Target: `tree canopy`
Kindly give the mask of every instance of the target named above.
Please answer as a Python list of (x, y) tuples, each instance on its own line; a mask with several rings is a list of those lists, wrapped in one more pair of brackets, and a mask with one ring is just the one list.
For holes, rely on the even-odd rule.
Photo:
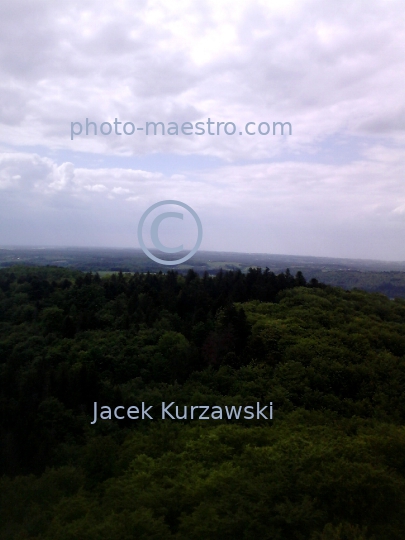
[[(238, 271), (220, 272), (215, 276), (176, 273), (116, 274), (102, 278), (98, 274), (71, 272), (67, 269), (14, 267), (0, 271), (0, 378), (1, 424), (0, 537), (5, 539), (60, 540), (193, 539), (400, 540), (405, 532), (405, 301), (359, 291), (346, 291), (286, 272), (276, 275), (267, 269), (251, 269), (246, 275)], [(164, 401), (179, 405), (240, 406), (273, 402), (273, 421), (235, 419), (209, 420), (107, 420), (91, 425), (94, 401), (112, 407), (145, 404), (157, 406)]]

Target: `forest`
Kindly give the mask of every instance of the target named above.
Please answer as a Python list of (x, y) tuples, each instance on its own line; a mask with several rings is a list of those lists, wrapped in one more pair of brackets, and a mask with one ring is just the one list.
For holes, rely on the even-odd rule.
[[(5, 540), (209, 540), (403, 540), (405, 533), (405, 300), (358, 290), (347, 291), (286, 271), (277, 274), (263, 268), (219, 272), (214, 276), (172, 271), (105, 275), (57, 267), (12, 266), (0, 270), (0, 449), (0, 539)], [(250, 406), (259, 403), (273, 403), (273, 421), (259, 419), (159, 420), (106, 419), (92, 425), (94, 402), (125, 407), (175, 402), (178, 406)]]
[[(190, 268), (201, 276), (206, 272), (210, 275), (215, 275), (221, 270), (241, 271), (246, 274), (250, 268), (268, 268), (276, 274), (282, 273), (288, 267), (292, 273), (302, 272), (308, 280), (315, 278), (323, 283), (351, 290), (355, 288), (372, 292), (381, 293), (391, 298), (400, 297), (405, 299), (405, 263), (373, 260), (267, 254), (199, 251), (188, 261), (176, 266), (176, 272), (185, 276)], [(121, 271), (125, 273), (157, 273), (162, 269), (161, 265), (148, 258), (141, 249), (120, 248), (78, 248), (10, 247), (0, 248), (0, 268), (8, 268), (17, 264), (21, 266), (51, 266), (66, 267), (84, 272), (98, 272), (100, 276)], [(178, 257), (169, 253), (168, 257)], [(188, 253), (183, 251), (182, 256)]]

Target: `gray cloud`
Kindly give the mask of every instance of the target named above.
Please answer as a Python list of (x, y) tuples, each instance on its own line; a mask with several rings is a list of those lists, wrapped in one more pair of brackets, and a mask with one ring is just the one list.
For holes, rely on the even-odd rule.
[[(402, 0), (337, 1), (307, 0), (213, 0), (170, 2), (164, 0), (111, 2), (91, 0), (61, 3), (51, 0), (2, 2), (0, 22), (0, 162), (0, 243), (53, 243), (91, 245), (135, 245), (137, 219), (150, 204), (170, 197), (194, 206), (205, 222), (204, 248), (398, 259), (405, 257), (402, 239), (405, 231), (405, 192), (403, 180), (404, 107), (403, 82), (405, 74), (403, 53), (404, 33)], [(149, 121), (233, 121), (239, 127), (250, 121), (290, 121), (293, 127), (292, 137), (228, 136), (176, 137), (106, 136), (70, 138), (70, 121), (84, 121), (86, 117), (98, 123), (117, 119), (142, 123)], [(98, 168), (76, 167), (74, 155), (83, 151), (96, 157), (161, 155), (217, 156), (224, 165), (216, 168), (185, 170), (180, 166), (173, 176), (150, 170), (103, 165)], [(71, 151), (72, 157), (59, 162), (51, 157), (54, 151)], [(323, 152), (330, 157), (328, 164), (322, 161)], [(343, 143), (357, 149), (345, 152)]]
[[(285, 144), (292, 148), (314, 146), (319, 138), (334, 133), (386, 135), (395, 138), (403, 129), (403, 122), (399, 119), (403, 106), (402, 79), (405, 74), (402, 47), (405, 32), (401, 22), (403, 6), (401, 0), (343, 3), (336, 1), (309, 0), (301, 2), (271, 3), (258, 1), (186, 3), (176, 6), (163, 2), (138, 2), (136, 8), (130, 3), (86, 2), (57, 3), (48, 1), (32, 3), (27, 0), (6, 4), (5, 14), (0, 23), (1, 80), (18, 88), (13, 101), (9, 95), (7, 99), (9, 112), (4, 113), (0, 137), (11, 144), (39, 144), (90, 151), (144, 153), (150, 151), (208, 153), (230, 159), (249, 155), (259, 159), (282, 151)], [(288, 120), (294, 124), (294, 136), (286, 141), (259, 138), (197, 137), (120, 139), (116, 136), (71, 142), (69, 135), (70, 121), (84, 120), (85, 116), (100, 122), (117, 118), (127, 121), (161, 120), (166, 122), (204, 119), (231, 120), (240, 125), (248, 121)], [(20, 129), (10, 130), (7, 125), (13, 117), (22, 122)], [(26, 106), (21, 108), (22, 95)]]
[[(272, 252), (364, 257), (405, 258), (405, 248), (402, 240), (405, 227), (405, 198), (400, 150), (377, 147), (370, 151), (372, 158), (340, 166), (292, 162), (238, 166), (229, 165), (221, 168), (170, 176), (148, 171), (125, 169), (93, 169), (75, 168), (70, 162), (58, 166), (50, 159), (28, 154), (6, 154), (0, 158), (0, 213), (4, 223), (19, 223), (14, 237), (8, 227), (0, 227), (0, 244), (21, 243), (36, 230), (37, 243), (44, 244), (60, 229), (62, 223), (71, 223), (70, 231), (63, 230), (62, 236), (67, 244), (137, 246), (135, 231), (141, 214), (153, 203), (168, 199), (182, 200), (193, 207), (204, 222), (204, 249)], [(18, 203), (18, 217), (14, 212)]]

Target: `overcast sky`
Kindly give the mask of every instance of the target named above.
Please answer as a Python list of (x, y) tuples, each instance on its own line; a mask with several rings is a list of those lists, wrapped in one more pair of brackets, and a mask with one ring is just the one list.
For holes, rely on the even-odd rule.
[[(202, 220), (204, 234), (201, 249), (212, 250), (399, 260), (405, 260), (405, 199), (404, 132), (405, 124), (404, 87), (405, 5), (403, 0), (271, 0), (109, 1), (2, 0), (0, 11), (0, 245), (36, 245), (138, 247), (137, 228), (140, 217), (151, 204), (168, 199), (180, 200), (193, 208)], [(139, 129), (132, 135), (100, 134), (99, 125), (104, 122), (131, 122), (138, 128), (149, 122), (206, 122), (209, 118), (215, 122), (233, 122), (237, 128), (235, 135), (147, 135)], [(243, 129), (247, 122), (261, 123), (290, 122), (293, 134), (247, 135)], [(166, 222), (166, 245), (190, 242), (192, 227), (184, 231)], [(85, 123), (86, 118), (98, 125), (98, 134), (71, 136), (71, 122)]]

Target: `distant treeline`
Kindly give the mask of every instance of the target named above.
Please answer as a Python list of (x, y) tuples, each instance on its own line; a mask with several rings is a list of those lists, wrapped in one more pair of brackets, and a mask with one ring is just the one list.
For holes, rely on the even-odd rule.
[[(238, 253), (199, 252), (188, 262), (175, 268), (179, 274), (186, 275), (190, 267), (201, 277), (206, 273), (213, 276), (222, 271), (241, 271), (246, 274), (250, 268), (267, 267), (276, 274), (283, 272), (285, 268), (290, 268), (292, 273), (302, 272), (309, 280), (315, 278), (321, 282), (348, 290), (355, 288), (384, 294), (390, 298), (405, 297), (405, 263), (332, 258)], [(0, 268), (9, 268), (16, 265), (35, 266), (58, 266), (89, 273), (97, 270), (101, 274), (116, 272), (132, 273), (136, 272), (143, 273), (149, 272), (160, 273), (161, 265), (151, 260), (139, 249), (75, 248), (14, 248), (12, 249), (0, 249)]]
[(384, 294), (390, 298), (405, 298), (405, 272), (395, 271), (385, 271), (381, 272), (352, 270), (342, 270), (340, 271), (329, 271), (325, 272), (319, 271), (309, 271), (310, 275), (330, 285), (344, 288), (349, 290), (355, 288), (365, 290), (369, 292), (375, 292)]

